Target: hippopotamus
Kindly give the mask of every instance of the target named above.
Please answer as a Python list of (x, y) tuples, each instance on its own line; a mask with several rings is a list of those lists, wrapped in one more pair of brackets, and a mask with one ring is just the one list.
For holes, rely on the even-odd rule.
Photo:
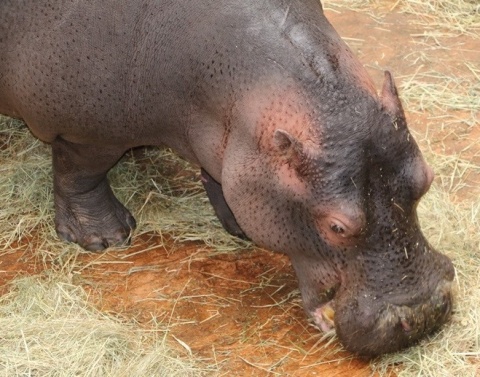
[(0, 4), (0, 113), (22, 119), (36, 137), (52, 146), (55, 224), (58, 236), (93, 252), (127, 242), (136, 221), (112, 193), (106, 175), (127, 150), (140, 146), (167, 146), (199, 167), (208, 196), (224, 227), (232, 234), (249, 239), (258, 246), (288, 254), (295, 271), (305, 310), (321, 330), (335, 329), (346, 350), (368, 357), (398, 350), (411, 345), (446, 322), (451, 315), (454, 268), (450, 260), (430, 245), (419, 228), (416, 206), (435, 178), (409, 131), (393, 77), (386, 71), (383, 86), (379, 93), (368, 74), (325, 17), (319, 0), (205, 0), (201, 1), (157, 0), (86, 0), (3, 0)]

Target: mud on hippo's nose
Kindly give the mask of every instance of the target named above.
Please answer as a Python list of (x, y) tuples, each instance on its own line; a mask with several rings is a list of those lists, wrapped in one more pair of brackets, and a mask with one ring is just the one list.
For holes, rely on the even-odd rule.
[(386, 353), (398, 351), (415, 343), (427, 334), (436, 330), (449, 319), (452, 311), (451, 281), (445, 280), (440, 282), (431, 296), (426, 300), (408, 305), (401, 305), (393, 304), (384, 299), (365, 294), (335, 303), (335, 326), (338, 337), (346, 349), (362, 356), (373, 357)]

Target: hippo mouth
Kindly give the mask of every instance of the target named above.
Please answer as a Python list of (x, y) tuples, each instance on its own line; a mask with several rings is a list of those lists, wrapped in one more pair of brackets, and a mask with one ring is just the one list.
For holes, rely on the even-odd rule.
[(319, 307), (310, 314), (316, 326), (324, 332), (327, 333), (335, 329), (335, 325), (334, 318), (335, 320), (334, 299), (324, 304)]
[(451, 281), (445, 281), (439, 283), (434, 292), (426, 300), (402, 305), (394, 300), (382, 299), (366, 295), (360, 295), (354, 298), (350, 297), (345, 299), (339, 290), (334, 291), (331, 299), (320, 306), (310, 314), (318, 328), (325, 332), (335, 331), (341, 342), (346, 349), (361, 356), (371, 357), (400, 350), (414, 344), (424, 336), (435, 331), (448, 320), (452, 312)]
[(316, 326), (324, 332), (326, 333), (332, 331), (335, 327), (335, 297), (340, 287), (340, 283), (334, 285), (330, 288), (325, 291), (321, 294), (323, 304), (318, 307), (314, 310), (309, 313)]

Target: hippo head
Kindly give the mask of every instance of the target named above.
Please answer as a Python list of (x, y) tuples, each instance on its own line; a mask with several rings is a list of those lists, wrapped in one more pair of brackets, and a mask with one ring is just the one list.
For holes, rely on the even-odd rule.
[[(228, 147), (225, 153), (229, 168), (224, 170), (222, 180), (226, 198), (241, 228), (255, 242), (271, 249), (286, 252), (290, 257), (298, 278), (305, 309), (323, 331), (334, 327), (345, 348), (361, 355), (370, 356), (396, 351), (409, 345), (436, 329), (448, 319), (452, 306), (450, 286), (454, 276), (454, 269), (449, 259), (433, 249), (420, 230), (416, 212), (417, 203), (430, 186), (434, 177), (432, 169), (427, 165), (407, 127), (403, 110), (391, 75), (387, 71), (381, 97), (356, 85), (338, 82), (341, 91), (330, 88), (331, 98), (326, 98), (320, 106), (311, 101), (315, 96), (301, 97), (301, 92), (292, 87), (269, 96), (268, 100), (249, 104), (255, 126), (252, 137), (256, 141), (247, 156), (229, 158)], [(242, 161), (241, 168), (235, 169), (237, 161)], [(244, 145), (237, 148), (249, 149)]]
[(454, 275), (453, 265), (447, 257), (435, 251), (422, 234), (416, 212), (418, 202), (429, 188), (434, 176), (407, 127), (405, 116), (393, 79), (387, 71), (380, 96), (367, 72), (325, 18), (317, 1), (292, 2), (284, 12), (269, 12), (273, 28), (267, 28), (264, 19), (256, 23), (234, 43), (245, 53), (233, 76), (235, 92), (229, 96), (221, 95), (223, 132), (217, 143), (223, 162), (213, 177), (221, 184), (225, 200), (244, 234), (258, 245), (288, 254), (296, 273), (305, 310), (322, 330), (334, 328), (346, 349), (365, 356), (373, 356), (398, 350), (412, 344), (447, 321), (452, 309), (451, 286)]
[[(448, 258), (434, 250), (424, 237), (419, 227), (416, 210), (419, 200), (429, 188), (434, 176), (432, 169), (427, 165), (407, 128), (403, 111), (391, 76), (387, 71), (382, 94), (381, 106), (378, 112), (370, 111), (370, 116), (378, 119), (376, 124), (364, 138), (361, 151), (344, 145), (341, 154), (344, 160), (351, 161), (351, 165), (339, 164), (333, 160), (335, 152), (330, 155), (332, 176), (342, 185), (336, 185), (335, 195), (328, 198), (331, 206), (320, 205), (317, 217), (317, 228), (325, 241), (325, 248), (341, 261), (337, 266), (339, 283), (331, 288), (328, 295), (328, 302), (311, 311), (316, 323), (327, 328), (333, 316), (338, 336), (349, 350), (360, 354), (372, 356), (382, 353), (395, 351), (413, 343), (424, 335), (436, 329), (448, 319), (452, 307), (450, 287), (454, 276), (453, 266)], [(376, 123), (371, 119), (371, 125)]]

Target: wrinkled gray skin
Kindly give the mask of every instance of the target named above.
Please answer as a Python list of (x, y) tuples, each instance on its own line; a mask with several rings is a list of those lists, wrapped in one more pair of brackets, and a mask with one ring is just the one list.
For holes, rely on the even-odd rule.
[(451, 262), (432, 248), (421, 233), (415, 212), (418, 201), (434, 179), (407, 127), (393, 81), (388, 73), (380, 97), (368, 76), (324, 16), (318, 0), (113, 1), (5, 0), (0, 2), (0, 113), (23, 119), (36, 137), (52, 145), (53, 155), (56, 228), (59, 236), (92, 251), (125, 242), (135, 224), (133, 217), (114, 196), (104, 175), (129, 148), (144, 145), (167, 145), (204, 169), (203, 180), (217, 212), (228, 230), (240, 236), (245, 235), (259, 245), (288, 254), (297, 274), (305, 308), (323, 330), (332, 326), (332, 312), (337, 333), (347, 349), (368, 356), (394, 351), (413, 343), (445, 322), (451, 311), (450, 283), (454, 275)]

